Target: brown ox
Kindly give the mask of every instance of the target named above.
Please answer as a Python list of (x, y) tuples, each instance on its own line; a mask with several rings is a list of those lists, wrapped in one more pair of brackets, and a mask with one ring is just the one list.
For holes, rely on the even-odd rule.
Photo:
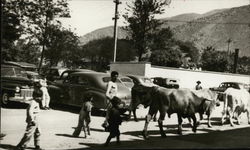
[(195, 115), (197, 112), (201, 114), (205, 112), (209, 115), (208, 124), (210, 124), (210, 116), (215, 107), (217, 100), (217, 95), (216, 93), (209, 90), (208, 89), (200, 91), (199, 93), (192, 91), (188, 89), (168, 89), (160, 87), (145, 87), (147, 91), (147, 93), (145, 97), (144, 98), (144, 104), (146, 104), (150, 106), (148, 114), (146, 117), (145, 125), (144, 127), (143, 134), (144, 138), (148, 138), (147, 130), (148, 126), (153, 114), (154, 114), (158, 111), (160, 112), (160, 116), (158, 121), (160, 132), (162, 137), (166, 136), (163, 130), (163, 125), (162, 123), (165, 118), (167, 112), (169, 117), (172, 113), (177, 113), (178, 119), (178, 133), (182, 135), (182, 118), (191, 118), (193, 121), (192, 131), (196, 132), (197, 125), (197, 121)]
[(235, 117), (237, 121), (238, 124), (240, 124), (239, 115), (243, 112), (247, 112), (248, 122), (249, 125), (250, 123), (250, 115), (249, 117), (250, 109), (250, 95), (246, 90), (242, 89), (241, 90), (232, 88), (228, 88), (223, 94), (224, 107), (223, 109), (221, 122), (223, 126), (225, 119), (227, 113), (229, 116), (230, 125), (233, 126), (234, 126), (233, 119), (233, 117)]
[[(131, 101), (130, 105), (129, 118), (131, 118), (131, 112), (133, 112), (134, 120), (137, 121), (138, 121), (137, 117), (136, 112), (137, 107), (141, 104), (146, 108), (150, 105), (149, 104), (146, 100), (145, 102), (145, 98), (144, 98), (149, 90), (150, 90), (152, 86), (135, 85), (134, 85), (131, 91)], [(154, 114), (153, 119), (154, 117), (154, 121), (156, 121), (156, 114), (158, 113)]]

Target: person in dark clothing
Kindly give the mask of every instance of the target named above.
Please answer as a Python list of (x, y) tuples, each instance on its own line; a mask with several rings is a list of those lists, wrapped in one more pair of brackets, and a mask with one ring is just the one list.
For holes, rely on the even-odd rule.
[(109, 125), (108, 128), (108, 130), (110, 133), (107, 139), (105, 144), (104, 145), (104, 146), (108, 146), (112, 138), (116, 137), (117, 139), (117, 144), (121, 143), (120, 142), (120, 133), (119, 126), (121, 125), (122, 121), (122, 117), (119, 115), (121, 114), (119, 108), (119, 103), (120, 99), (116, 97), (115, 97), (111, 100), (112, 106), (109, 113), (108, 120), (107, 120)]
[(202, 89), (201, 82), (202, 81), (197, 81), (196, 83), (198, 84), (195, 86), (195, 90), (201, 90)]

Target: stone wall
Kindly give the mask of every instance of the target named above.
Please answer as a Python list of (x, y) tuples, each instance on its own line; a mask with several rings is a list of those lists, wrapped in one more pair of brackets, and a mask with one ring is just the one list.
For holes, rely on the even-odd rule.
[(238, 74), (226, 73), (215, 72), (207, 71), (198, 71), (183, 69), (173, 68), (169, 67), (153, 66), (152, 67), (150, 63), (142, 62), (138, 63), (124, 62), (115, 62), (117, 63), (112, 63), (110, 66), (110, 71), (117, 71), (122, 74), (130, 74), (141, 75), (149, 77), (159, 77), (172, 78), (176, 78), (180, 80), (180, 87), (187, 88), (194, 88), (197, 80), (200, 80), (203, 88), (216, 87), (222, 82), (228, 81), (241, 82), (245, 83), (250, 84), (250, 76)]

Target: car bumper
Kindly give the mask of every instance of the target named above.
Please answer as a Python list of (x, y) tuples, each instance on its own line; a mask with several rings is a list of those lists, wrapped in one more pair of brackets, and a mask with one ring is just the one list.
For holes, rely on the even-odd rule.
[(32, 98), (33, 93), (33, 89), (21, 89), (20, 93), (15, 93), (14, 96), (9, 97), (9, 101), (15, 101), (25, 103), (29, 103), (29, 102), (33, 97)]

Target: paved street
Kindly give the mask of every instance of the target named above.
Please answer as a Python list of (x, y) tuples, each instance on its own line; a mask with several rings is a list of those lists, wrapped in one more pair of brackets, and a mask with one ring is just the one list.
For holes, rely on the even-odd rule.
[[(206, 124), (207, 120), (203, 120), (198, 128), (197, 133), (193, 133), (186, 118), (184, 121), (183, 130), (183, 135), (181, 136), (177, 134), (177, 119), (176, 115), (172, 115), (171, 118), (165, 117), (164, 125), (167, 137), (161, 139), (158, 128), (158, 123), (152, 121), (149, 126), (149, 130), (150, 140), (144, 140), (141, 134), (141, 132), (144, 126), (144, 118), (148, 110), (141, 107), (137, 110), (140, 119), (137, 123), (132, 120), (122, 122), (121, 131), (121, 144), (117, 145), (114, 138), (109, 147), (103, 147), (102, 145), (105, 141), (108, 135), (108, 132), (104, 132), (101, 126), (104, 120), (100, 113), (95, 112), (92, 117), (91, 128), (91, 136), (85, 139), (82, 131), (80, 138), (75, 138), (71, 137), (75, 126), (77, 125), (78, 115), (79, 108), (74, 108), (56, 107), (52, 110), (42, 110), (40, 114), (40, 124), (42, 129), (41, 144), (43, 149), (66, 149), (72, 150), (75, 149), (87, 149), (91, 148), (96, 149), (104, 149), (102, 148), (111, 149), (152, 149), (161, 148), (161, 149), (188, 148), (250, 148), (250, 127), (247, 123), (245, 112), (242, 115), (242, 124), (232, 128), (228, 123), (222, 127), (220, 123), (221, 111), (223, 107), (217, 107), (212, 120), (213, 128), (208, 128)], [(7, 134), (0, 142), (0, 149), (13, 149), (15, 145), (19, 142), (23, 135), (26, 127), (25, 119), (26, 117), (26, 112), (25, 105), (20, 106), (22, 107), (1, 108), (1, 132)], [(31, 149), (34, 147), (32, 140), (28, 148)]]

